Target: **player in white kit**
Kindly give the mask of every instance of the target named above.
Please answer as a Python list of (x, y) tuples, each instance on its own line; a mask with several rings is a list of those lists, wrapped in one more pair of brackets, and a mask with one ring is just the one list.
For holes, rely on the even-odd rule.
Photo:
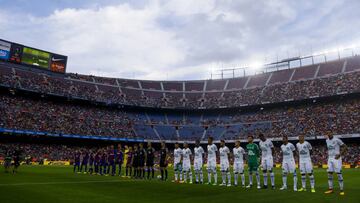
[(233, 154), (234, 160), (233, 164), (234, 180), (234, 185), (237, 186), (238, 184), (238, 174), (240, 174), (242, 183), (242, 187), (245, 187), (245, 183), (244, 166), (244, 158), (245, 150), (240, 146), (240, 142), (239, 140), (235, 142), (235, 148), (233, 148)]
[(307, 173), (310, 180), (311, 189), (311, 192), (315, 193), (314, 185), (315, 187), (315, 182), (313, 172), (313, 167), (311, 159), (310, 152), (312, 150), (312, 146), (309, 142), (305, 141), (305, 137), (304, 134), (300, 134), (299, 137), (299, 141), (296, 145), (299, 155), (299, 165), (301, 176), (301, 178), (302, 188), (299, 189), (300, 193), (302, 191), (306, 191), (306, 175)]
[(280, 190), (284, 190), (287, 189), (287, 175), (290, 173), (294, 174), (293, 175), (293, 179), (294, 183), (293, 185), (294, 191), (297, 191), (297, 178), (295, 161), (294, 156), (294, 152), (296, 155), (296, 150), (295, 146), (291, 143), (288, 142), (288, 138), (287, 136), (283, 136), (283, 143), (281, 146), (281, 152), (283, 157), (282, 166), (283, 173), (282, 176), (283, 181), (283, 185), (280, 189)]
[(182, 157), (183, 157), (182, 162), (183, 165), (182, 166), (183, 175), (184, 179), (184, 183), (187, 183), (187, 177), (189, 177), (189, 183), (192, 184), (192, 176), (191, 163), (191, 159), (192, 153), (187, 143), (184, 143), (184, 147)]
[(207, 161), (208, 179), (208, 184), (211, 184), (211, 177), (212, 173), (214, 176), (214, 181), (213, 185), (217, 185), (217, 175), (216, 162), (217, 152), (218, 150), (216, 145), (214, 144), (213, 143), (213, 137), (209, 137), (208, 139), (207, 154)]
[(182, 163), (181, 165), (183, 151), (182, 150), (179, 146), (179, 143), (175, 143), (174, 156), (174, 168), (175, 182), (183, 181), (182, 180)]
[[(200, 140), (196, 140), (196, 145), (194, 149), (194, 169), (196, 181), (195, 183), (199, 183), (203, 184), (203, 165), (204, 153), (205, 153), (203, 148), (200, 145)], [(200, 175), (200, 180), (199, 178)]]
[(344, 190), (344, 186), (342, 172), (342, 158), (341, 158), (345, 153), (347, 151), (347, 147), (346, 146), (339, 138), (335, 138), (331, 132), (327, 132), (327, 137), (326, 142), (328, 150), (328, 183), (329, 187), (328, 191), (325, 192), (325, 194), (329, 194), (333, 193), (333, 172), (337, 173), (338, 180), (340, 189), (340, 195), (345, 195)]
[(269, 172), (272, 188), (273, 190), (275, 187), (275, 178), (273, 170), (273, 162), (274, 146), (271, 140), (265, 138), (264, 134), (260, 133), (259, 135), (259, 139), (260, 139), (259, 145), (261, 152), (261, 165), (263, 173), (263, 178), (264, 184), (263, 188), (266, 189), (268, 186), (268, 174)]
[(220, 156), (220, 168), (222, 175), (222, 184), (219, 185), (222, 186), (226, 186), (226, 176), (228, 181), (227, 187), (231, 186), (231, 177), (229, 160), (230, 152), (229, 148), (226, 146), (225, 145), (225, 141), (223, 140), (221, 140), (220, 145), (220, 150), (219, 148)]

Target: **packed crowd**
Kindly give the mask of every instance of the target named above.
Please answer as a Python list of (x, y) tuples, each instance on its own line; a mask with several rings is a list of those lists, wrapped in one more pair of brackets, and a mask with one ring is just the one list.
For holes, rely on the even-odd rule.
[(35, 91), (47, 94), (55, 94), (64, 96), (108, 103), (123, 104), (139, 106), (161, 107), (182, 108), (191, 108), (189, 109), (204, 108), (237, 107), (243, 105), (254, 105), (268, 103), (273, 103), (294, 100), (300, 100), (315, 97), (322, 97), (349, 93), (360, 92), (360, 71), (339, 74), (312, 79), (295, 81), (283, 83), (277, 83), (269, 85), (238, 90), (231, 90), (210, 94), (211, 92), (204, 95), (201, 91), (197, 93), (185, 93), (183, 98), (182, 92), (157, 92), (147, 95), (140, 89), (134, 89), (126, 87), (118, 86), (115, 79), (73, 74), (67, 74), (65, 77), (25, 71), (19, 71), (15, 72), (2, 70), (5, 72), (0, 75), (0, 84), (7, 86)]
[[(22, 161), (29, 164), (32, 162), (42, 163), (44, 159), (51, 161), (69, 161), (73, 163), (75, 161), (74, 158), (77, 153), (81, 153), (85, 154), (91, 152), (105, 151), (110, 147), (84, 147), (64, 145), (44, 144), (35, 144), (13, 143), (0, 143), (0, 160), (4, 160), (7, 154), (11, 151), (17, 150), (21, 152), (21, 157)], [(313, 145), (313, 149), (311, 155), (312, 161), (314, 165), (319, 165), (327, 163), (327, 150), (325, 144), (317, 144)], [(360, 144), (348, 144), (348, 151), (344, 157), (342, 158), (344, 163), (346, 163), (357, 166), (360, 162), (360, 157), (358, 156), (360, 153)], [(275, 146), (275, 150), (274, 163), (281, 163), (282, 157), (279, 147)], [(158, 163), (160, 154), (156, 150), (155, 157), (155, 163)], [(125, 153), (130, 145), (125, 145), (122, 148)], [(170, 154), (169, 161), (173, 160), (173, 155), (172, 150), (170, 150)], [(173, 144), (167, 144), (168, 149), (172, 149), (174, 148)]]
[[(153, 129), (163, 125), (173, 129), (172, 133), (165, 129), (163, 139), (177, 139), (172, 135), (176, 131), (180, 132), (179, 140), (195, 140), (201, 138), (206, 130), (206, 136), (213, 136), (218, 139), (232, 140), (245, 137), (249, 134), (262, 132), (271, 137), (280, 137), (285, 134), (292, 138), (302, 132), (309, 136), (320, 136), (329, 130), (336, 134), (349, 134), (360, 133), (360, 99), (352, 99), (292, 107), (280, 107), (244, 113), (238, 112), (216, 115), (204, 113), (191, 115), (177, 114), (168, 115), (166, 120), (164, 115), (141, 112), (130, 112), (120, 109), (90, 105), (81, 105), (68, 102), (51, 101), (44, 99), (32, 99), (24, 97), (4, 95), (0, 95), (0, 109), (2, 113), (0, 120), (0, 128), (37, 131), (54, 133), (103, 136), (129, 138), (139, 137), (150, 139), (160, 139), (154, 133)], [(147, 128), (150, 131), (139, 132), (135, 126), (152, 126)]]

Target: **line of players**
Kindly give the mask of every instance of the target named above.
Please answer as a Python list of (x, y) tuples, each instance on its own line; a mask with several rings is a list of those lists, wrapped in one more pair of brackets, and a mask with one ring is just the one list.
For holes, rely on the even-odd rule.
[[(143, 143), (138, 144), (140, 145), (135, 144), (134, 148), (130, 146), (123, 150), (120, 144), (116, 148), (112, 146), (94, 151), (76, 151), (74, 157), (74, 166), (73, 171), (79, 173), (85, 173), (101, 175), (122, 176), (122, 167), (124, 163), (124, 159), (126, 156), (125, 177), (130, 177), (140, 179), (146, 179), (154, 178), (155, 173), (154, 168), (155, 150), (149, 141), (145, 149)], [(161, 180), (167, 180), (168, 174), (167, 167), (169, 158), (169, 154), (164, 142), (162, 142), (160, 152), (160, 162)], [(144, 175), (147, 170), (147, 177)]]
[[(268, 178), (270, 176), (271, 188), (275, 189), (275, 176), (273, 170), (273, 161), (274, 147), (273, 143), (262, 134), (259, 134), (259, 146), (253, 142), (255, 138), (251, 135), (248, 136), (248, 143), (245, 150), (240, 145), (240, 141), (236, 141), (235, 146), (232, 151), (225, 145), (225, 141), (221, 140), (219, 151), (213, 141), (213, 137), (208, 137), (207, 154), (207, 160), (208, 184), (217, 185), (217, 157), (220, 156), (220, 169), (222, 180), (221, 186), (231, 186), (231, 181), (230, 164), (232, 159), (233, 165), (234, 185), (238, 186), (239, 175), (241, 179), (241, 185), (245, 188), (244, 160), (245, 154), (247, 158), (249, 178), (249, 184), (245, 187), (250, 188), (253, 186), (253, 175), (255, 174), (258, 189), (260, 189), (259, 158), (263, 174), (263, 188), (268, 188)], [(293, 173), (293, 183), (294, 191), (297, 191), (297, 176), (296, 170), (295, 157), (299, 156), (299, 165), (301, 177), (301, 187), (298, 191), (306, 191), (306, 175), (310, 180), (311, 192), (315, 192), (315, 182), (311, 157), (311, 152), (312, 148), (309, 142), (304, 140), (304, 135), (299, 135), (299, 141), (295, 147), (292, 143), (288, 142), (288, 138), (284, 136), (281, 151), (283, 159), (282, 164), (282, 180), (283, 184), (280, 190), (287, 190), (287, 176)], [(101, 149), (95, 152), (86, 153), (76, 152), (74, 159), (74, 172), (87, 172), (92, 174), (107, 175), (116, 175), (116, 168), (118, 167), (118, 175), (120, 176), (123, 163), (124, 152), (119, 144), (116, 150), (113, 146), (106, 149)], [(178, 143), (175, 143), (174, 156), (174, 166), (175, 182), (180, 182), (187, 183), (189, 178), (189, 183), (193, 183), (193, 177), (192, 170), (195, 174), (195, 183), (204, 183), (203, 166), (203, 161), (205, 158), (205, 151), (200, 145), (200, 141), (196, 141), (196, 145), (194, 149), (194, 156), (187, 143), (184, 144), (184, 149), (181, 149)], [(143, 143), (135, 144), (134, 148), (130, 147), (126, 150), (127, 159), (126, 168), (126, 177), (145, 179), (145, 173), (147, 170), (147, 179), (154, 178), (154, 157), (155, 150), (149, 141), (145, 149)], [(346, 146), (340, 139), (336, 138), (328, 131), (326, 143), (328, 150), (328, 178), (329, 190), (324, 193), (329, 194), (333, 193), (333, 173), (337, 173), (340, 190), (340, 195), (345, 195), (341, 168), (342, 164), (341, 156), (346, 152)], [(169, 154), (165, 142), (161, 142), (160, 161), (159, 163), (161, 175), (161, 180), (167, 180), (168, 176), (168, 172), (167, 168), (169, 159)], [(193, 171), (190, 163), (193, 157)], [(212, 177), (215, 179), (212, 183)]]
[[(208, 184), (217, 185), (217, 154), (219, 154), (220, 160), (220, 169), (222, 180), (221, 186), (231, 186), (231, 179), (230, 166), (231, 158), (233, 161), (234, 186), (238, 186), (238, 179), (240, 174), (242, 187), (245, 187), (244, 163), (244, 156), (247, 155), (249, 178), (249, 185), (245, 186), (250, 189), (253, 185), (253, 173), (256, 176), (257, 188), (261, 189), (259, 170), (259, 159), (261, 153), (261, 166), (263, 174), (263, 188), (268, 188), (268, 178), (270, 175), (271, 188), (275, 190), (275, 176), (273, 170), (273, 163), (274, 147), (273, 143), (262, 134), (258, 135), (260, 140), (259, 146), (253, 142), (255, 138), (251, 135), (248, 136), (248, 143), (245, 151), (240, 145), (240, 141), (236, 141), (235, 146), (232, 151), (225, 145), (225, 141), (221, 139), (219, 151), (213, 140), (212, 136), (208, 138), (207, 155)], [(282, 164), (282, 180), (283, 184), (280, 190), (287, 190), (287, 176), (293, 173), (293, 191), (306, 191), (306, 176), (310, 179), (311, 192), (315, 192), (315, 180), (313, 172), (313, 168), (311, 158), (311, 152), (312, 148), (311, 144), (304, 139), (305, 135), (299, 135), (299, 141), (295, 146), (289, 142), (286, 136), (283, 137), (283, 144), (280, 146), (283, 159)], [(328, 131), (326, 143), (328, 150), (328, 180), (329, 188), (324, 194), (329, 194), (333, 193), (333, 173), (337, 173), (340, 190), (340, 195), (344, 195), (344, 187), (342, 173), (342, 162), (341, 157), (346, 151), (346, 146), (340, 139), (336, 138)], [(174, 163), (175, 177), (174, 182), (187, 183), (188, 179), (191, 185), (193, 182), (192, 178), (191, 161), (192, 153), (187, 143), (184, 144), (184, 149), (180, 148), (176, 142), (174, 152)], [(203, 163), (205, 151), (200, 145), (200, 141), (196, 141), (196, 145), (194, 149), (193, 166), (196, 180), (195, 183), (204, 183), (203, 172)], [(301, 188), (297, 190), (297, 176), (295, 158), (298, 154), (299, 160), (299, 165), (301, 177)], [(212, 176), (215, 178), (212, 184)]]

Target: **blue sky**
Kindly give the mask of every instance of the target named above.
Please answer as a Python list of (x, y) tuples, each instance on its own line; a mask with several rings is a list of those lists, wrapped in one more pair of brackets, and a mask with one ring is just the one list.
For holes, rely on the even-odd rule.
[(59, 53), (69, 56), (68, 71), (105, 76), (164, 80), (199, 79), (210, 78), (210, 72), (223, 67), (245, 66), (254, 63), (272, 62), (277, 58), (283, 58), (308, 54), (338, 47), (360, 45), (360, 0), (324, 0), (302, 1), (270, 0), (263, 1), (241, 0), (138, 0), (117, 1), (111, 0), (0, 0), (0, 38)]

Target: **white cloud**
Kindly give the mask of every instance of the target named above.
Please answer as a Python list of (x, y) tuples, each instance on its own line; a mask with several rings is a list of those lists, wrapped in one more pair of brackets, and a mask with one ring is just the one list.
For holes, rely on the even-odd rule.
[(37, 17), (28, 13), (10, 13), (0, 9), (0, 32), (1, 38), (64, 54), (69, 55), (68, 71), (86, 74), (94, 74), (115, 77), (133, 77), (147, 79), (186, 79), (209, 78), (209, 69), (216, 69), (214, 64), (250, 64), (253, 60), (265, 59), (269, 62), (279, 56), (280, 58), (306, 52), (315, 51), (341, 44), (349, 44), (360, 39), (360, 35), (357, 29), (360, 25), (360, 13), (354, 8), (359, 7), (358, 1), (328, 1), (322, 0), (310, 2), (293, 2), (282, 0), (261, 1), (241, 0), (237, 1), (227, 0), (201, 0), (197, 1), (185, 0), (174, 0), (168, 1), (155, 0), (146, 2), (142, 5), (127, 3), (120, 3), (109, 6), (95, 6), (79, 9), (68, 8), (55, 10), (52, 14), (44, 17)]

